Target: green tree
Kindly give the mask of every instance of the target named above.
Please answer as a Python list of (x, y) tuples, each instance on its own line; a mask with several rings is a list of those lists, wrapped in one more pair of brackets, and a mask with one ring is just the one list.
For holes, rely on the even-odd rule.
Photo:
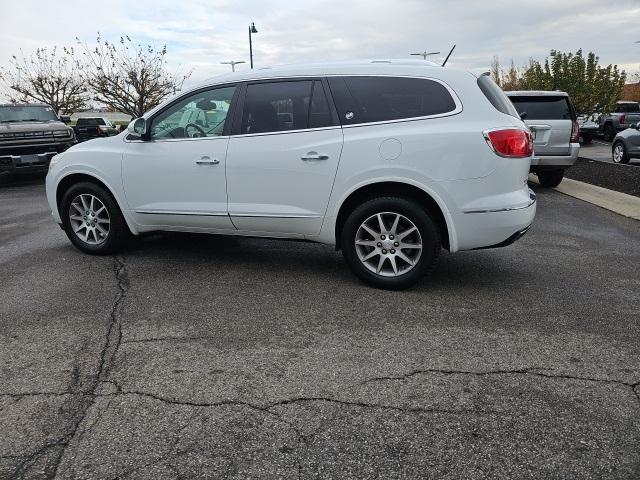
[(532, 59), (522, 73), (519, 80), (519, 88), (525, 90), (559, 90), (566, 91), (570, 96), (577, 111), (582, 112), (592, 112), (597, 104), (605, 110), (611, 110), (617, 100), (621, 97), (626, 78), (625, 70), (619, 70), (617, 65), (600, 66), (598, 57), (591, 51), (585, 58), (581, 49), (574, 53), (568, 53), (552, 50), (543, 63)]

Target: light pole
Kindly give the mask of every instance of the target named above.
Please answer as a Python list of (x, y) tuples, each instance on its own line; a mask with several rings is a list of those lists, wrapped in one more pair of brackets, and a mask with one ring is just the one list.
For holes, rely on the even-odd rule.
[(222, 64), (231, 65), (232, 71), (233, 72), (235, 72), (235, 65), (239, 64), (246, 63), (246, 61), (236, 61), (230, 60), (232, 61), (223, 62), (219, 62)]
[(249, 36), (250, 56), (250, 65), (251, 69), (253, 69), (253, 65), (252, 44), (252, 33), (258, 33), (258, 32), (253, 22), (249, 25), (248, 32), (249, 30)]
[(424, 60), (426, 60), (428, 56), (440, 54), (440, 52), (428, 52), (425, 50), (424, 52), (420, 53), (411, 53), (411, 55), (416, 56), (422, 56)]

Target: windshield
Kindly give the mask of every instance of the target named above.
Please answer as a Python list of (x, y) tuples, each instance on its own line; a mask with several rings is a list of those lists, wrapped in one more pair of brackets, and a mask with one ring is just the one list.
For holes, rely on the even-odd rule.
[(58, 121), (58, 118), (52, 108), (47, 106), (28, 106), (12, 105), (10, 106), (0, 106), (0, 123), (19, 122), (27, 122), (31, 121), (36, 122), (45, 122)]

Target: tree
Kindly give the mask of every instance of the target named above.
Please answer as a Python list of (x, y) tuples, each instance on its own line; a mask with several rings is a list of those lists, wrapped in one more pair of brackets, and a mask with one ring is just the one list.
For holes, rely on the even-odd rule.
[(59, 54), (56, 46), (51, 49), (39, 48), (28, 57), (21, 53), (19, 57), (14, 55), (10, 61), (10, 67), (0, 69), (0, 78), (9, 89), (10, 101), (15, 102), (27, 102), (32, 101), (41, 102), (49, 105), (60, 114), (69, 114), (82, 108), (88, 100), (88, 94), (86, 86), (78, 73), (81, 69), (73, 48), (63, 48), (63, 55)]
[(135, 118), (141, 116), (147, 111), (161, 103), (164, 99), (180, 90), (185, 80), (190, 76), (191, 72), (182, 75), (178, 72), (172, 73), (167, 70), (166, 56), (167, 52), (166, 46), (158, 50), (149, 45), (136, 44), (127, 36), (120, 38), (119, 42), (112, 43), (105, 40), (98, 34), (96, 47), (92, 48), (76, 39), (83, 48), (87, 66), (80, 75), (93, 93), (93, 99), (121, 112), (126, 113)]
[(619, 70), (617, 65), (600, 66), (598, 57), (591, 51), (585, 59), (580, 48), (576, 53), (564, 53), (553, 49), (550, 53), (551, 61), (548, 56), (542, 63), (532, 59), (522, 73), (520, 77), (519, 88), (525, 90), (559, 90), (566, 91), (570, 96), (577, 111), (582, 112), (591, 112), (598, 104), (605, 110), (611, 110), (616, 102), (621, 96), (626, 77), (624, 70)]

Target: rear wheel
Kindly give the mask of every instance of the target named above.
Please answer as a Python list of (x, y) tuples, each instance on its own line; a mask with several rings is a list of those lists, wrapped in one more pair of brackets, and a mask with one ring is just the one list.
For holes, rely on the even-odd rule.
[(593, 137), (591, 134), (587, 135), (583, 134), (582, 137), (582, 143), (586, 145), (588, 145), (592, 143)]
[(347, 218), (342, 231), (341, 242), (344, 257), (355, 274), (367, 284), (380, 288), (397, 290), (407, 288), (416, 283), (435, 266), (441, 249), (441, 240), (437, 226), (426, 211), (418, 204), (408, 199), (396, 197), (381, 197), (367, 201), (355, 209)]
[(69, 239), (77, 248), (86, 253), (101, 255), (115, 253), (123, 247), (129, 237), (130, 233), (119, 208), (115, 200), (109, 192), (94, 183), (84, 182), (72, 186), (65, 192), (60, 205), (60, 213), (63, 223), (63, 227)]
[(625, 146), (622, 142), (616, 142), (613, 147), (612, 152), (612, 158), (614, 163), (621, 163), (625, 164), (629, 162), (629, 156)]
[(564, 174), (564, 170), (560, 169), (561, 170), (538, 171), (537, 175), (541, 186), (547, 188), (553, 188), (558, 186), (561, 182), (563, 178)]

